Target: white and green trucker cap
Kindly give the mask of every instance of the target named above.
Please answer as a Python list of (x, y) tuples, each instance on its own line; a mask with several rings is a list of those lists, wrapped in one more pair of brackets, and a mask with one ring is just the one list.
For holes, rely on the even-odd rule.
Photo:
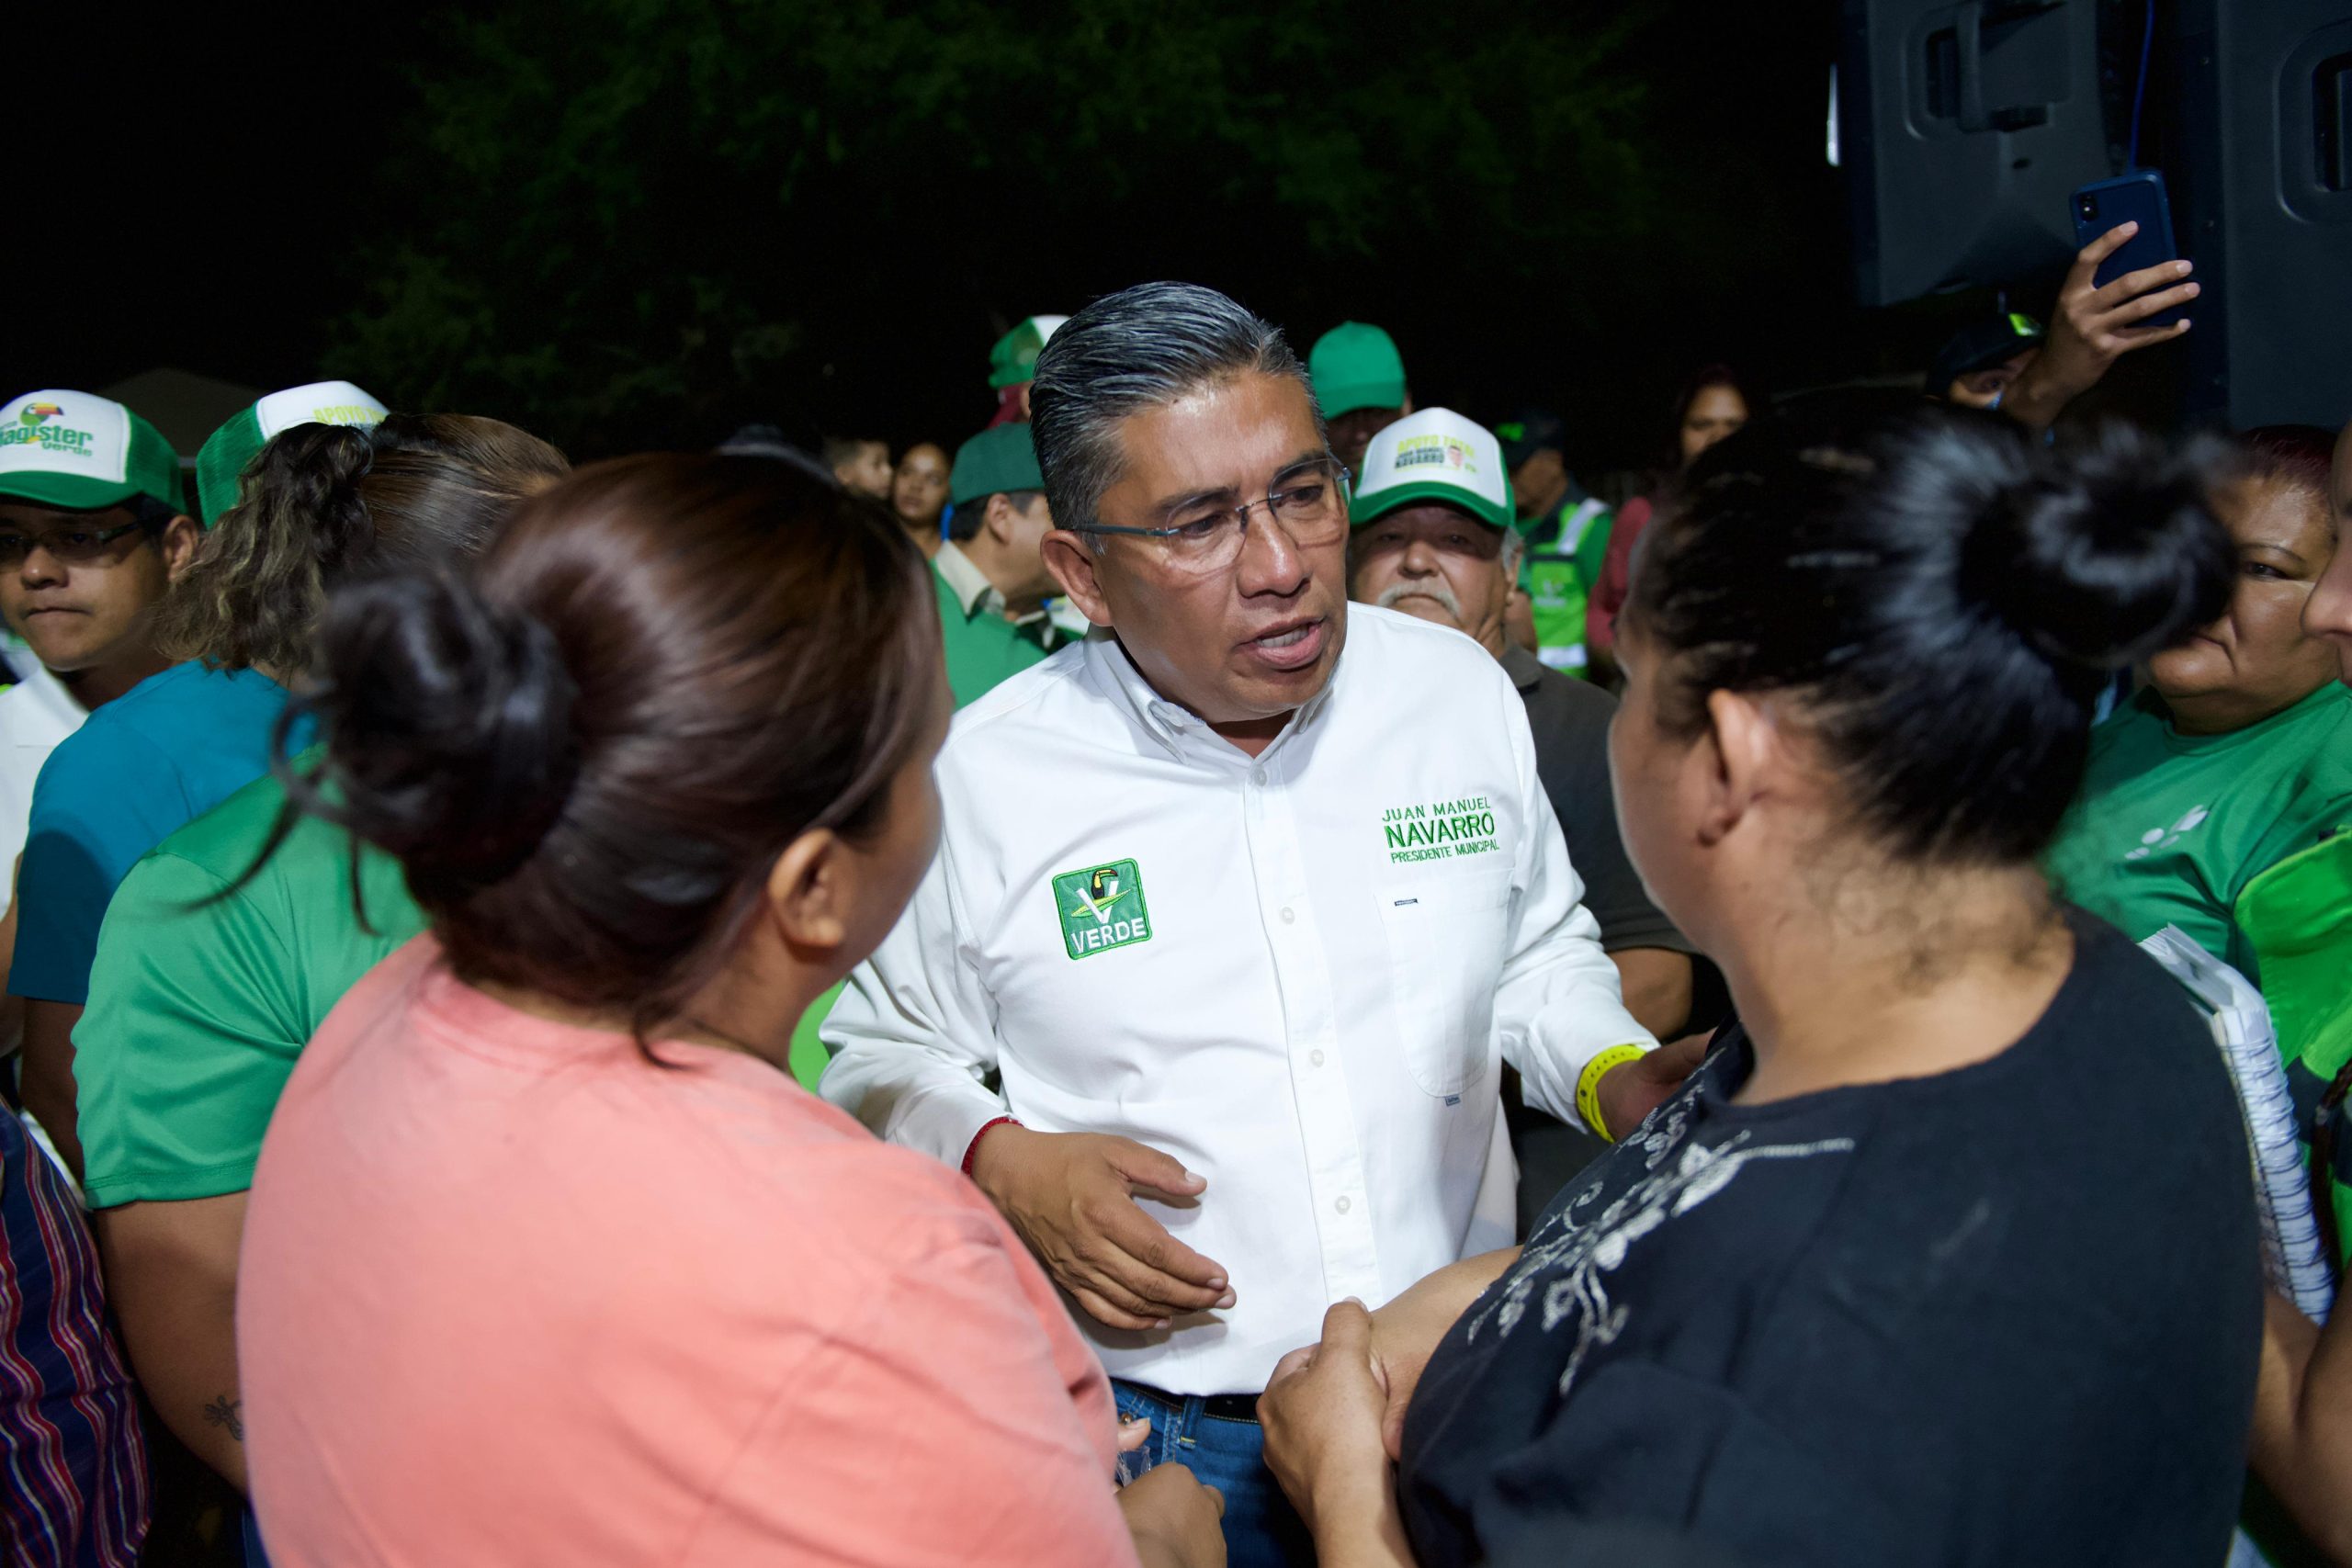
[(1415, 412), (1378, 432), (1371, 440), (1351, 507), (1351, 523), (1358, 527), (1403, 506), (1428, 502), (1450, 502), (1496, 528), (1509, 528), (1514, 522), (1514, 501), (1498, 438), (1485, 427), (1450, 410), (1435, 408)]
[(85, 392), (52, 388), (25, 394), (0, 407), (0, 495), (65, 509), (94, 510), (117, 506), (143, 494), (178, 513), (186, 509), (177, 454), (156, 428), (119, 402)]
[(272, 438), (284, 430), (303, 423), (372, 425), (386, 418), (389, 411), (378, 399), (346, 380), (318, 382), (270, 393), (233, 416), (207, 438), (197, 457), (198, 488), (203, 520), (208, 526), (238, 500), (242, 475)]

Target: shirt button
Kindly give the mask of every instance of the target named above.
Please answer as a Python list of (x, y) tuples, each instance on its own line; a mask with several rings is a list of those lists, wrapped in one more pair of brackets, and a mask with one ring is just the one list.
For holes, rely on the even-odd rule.
[(1294, 909), (1289, 907), (1283, 907), (1279, 913), (1283, 923), (1288, 924), (1295, 923), (1295, 918)]
[(1351, 1205), (1350, 1198), (1344, 1195), (1336, 1199), (1335, 1207), (1337, 1212), (1343, 1214), (1349, 1212)]
[(1325, 1054), (1320, 1048), (1311, 1051), (1309, 1059), (1312, 1066), (1318, 1067), (1325, 1064)]
[(1263, 786), (1267, 782), (1267, 773), (1261, 768), (1254, 771), (1252, 774), (1252, 779), (1255, 784)]

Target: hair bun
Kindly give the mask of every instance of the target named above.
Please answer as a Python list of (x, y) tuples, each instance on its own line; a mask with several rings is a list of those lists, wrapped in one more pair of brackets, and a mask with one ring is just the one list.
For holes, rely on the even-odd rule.
[(1984, 498), (1965, 533), (1961, 565), (1961, 590), (2051, 660), (2093, 670), (2116, 670), (2142, 660), (2223, 613), (2235, 570), (2235, 548), (2207, 502), (2217, 450), (2204, 442), (2177, 452), (2135, 430), (2117, 425), (2103, 431), (2087, 449), (2063, 458), (2038, 454), (2030, 468)]
[(321, 722), (329, 750), (322, 778), (330, 793), (307, 804), (405, 862), (413, 882), (447, 891), (491, 886), (512, 874), (536, 850), (564, 808), (578, 771), (579, 752), (573, 724), (576, 688), (553, 635), (535, 618), (489, 604), (469, 585), (438, 574), (390, 577), (355, 585), (334, 597), (321, 633), (321, 683), (300, 702)]

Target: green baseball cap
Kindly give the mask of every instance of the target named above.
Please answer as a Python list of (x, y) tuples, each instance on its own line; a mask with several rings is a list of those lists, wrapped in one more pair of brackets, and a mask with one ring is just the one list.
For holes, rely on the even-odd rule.
[(958, 508), (972, 501), (998, 493), (1044, 490), (1044, 481), (1027, 423), (1007, 423), (992, 427), (967, 440), (957, 449), (950, 474), (950, 501)]
[(1415, 412), (1374, 435), (1365, 454), (1363, 479), (1354, 491), (1351, 510), (1351, 525), (1360, 527), (1385, 514), (1416, 502), (1441, 502), (1456, 506), (1491, 526), (1504, 530), (1515, 523), (1515, 502), (1498, 441), (1491, 432), (1451, 410), (1432, 409)]
[(1326, 333), (1314, 344), (1309, 356), (1309, 372), (1317, 400), (1327, 419), (1364, 408), (1393, 409), (1404, 406), (1408, 386), (1401, 357), (1391, 336), (1377, 326), (1347, 321)]
[(198, 491), (203, 520), (208, 526), (238, 501), (243, 473), (273, 438), (287, 428), (308, 423), (370, 426), (387, 418), (388, 409), (374, 397), (348, 381), (324, 381), (273, 392), (228, 420), (205, 441), (197, 457)]
[(1061, 315), (1040, 315), (1026, 319), (999, 340), (990, 352), (989, 387), (999, 389), (1032, 380), (1036, 358), (1050, 336), (1069, 317)]
[(0, 408), (0, 495), (65, 509), (96, 510), (116, 506), (142, 494), (182, 513), (186, 509), (178, 457), (168, 441), (148, 422), (120, 403), (88, 393), (55, 389), (26, 393)]

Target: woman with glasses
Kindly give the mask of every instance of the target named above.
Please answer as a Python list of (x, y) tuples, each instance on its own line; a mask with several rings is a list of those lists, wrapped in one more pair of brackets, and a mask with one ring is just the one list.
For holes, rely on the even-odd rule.
[(1562, 1191), (1520, 1250), (1472, 1260), (1380, 1308), (1334, 1307), (1320, 1346), (1288, 1359), (1262, 1402), (1270, 1460), (1316, 1530), (1322, 1566), (1684, 1561), (1860, 1565), (2122, 1562), (2206, 1568), (2224, 1558), (2242, 1492), (2263, 1294), (2244, 1129), (2206, 1020), (2121, 932), (2053, 901), (2036, 863), (2082, 776), (2090, 709), (2111, 672), (2211, 621), (2228, 598), (2234, 551), (2208, 508), (2202, 467), (2124, 433), (2065, 461), (1985, 416), (1942, 414), (1861, 448), (1736, 438), (1693, 468), (1688, 502), (1657, 524), (1621, 627), (1627, 689), (1610, 741), (1627, 849), (1661, 908), (1723, 967), (1739, 1015), (1682, 1090)]
[(1102, 1371), (1006, 1226), (956, 1171), (883, 1145), (793, 1083), (785, 1063), (801, 1011), (884, 936), (933, 855), (940, 808), (930, 769), (951, 711), (923, 559), (887, 512), (767, 458), (661, 456), (599, 464), (522, 503), (471, 574), (390, 578), (346, 592), (323, 630), (320, 685), (299, 700), (324, 731), (323, 765), (288, 780), (296, 800), (397, 860), (430, 926), (350, 991), (304, 1053), (278, 1105), (254, 1179), (237, 1303), (254, 1496), (278, 1568), (352, 1563), (978, 1563), (1208, 1568), (1224, 1562), (1214, 1495), (1173, 1466), (1114, 1495), (1114, 1411)]

